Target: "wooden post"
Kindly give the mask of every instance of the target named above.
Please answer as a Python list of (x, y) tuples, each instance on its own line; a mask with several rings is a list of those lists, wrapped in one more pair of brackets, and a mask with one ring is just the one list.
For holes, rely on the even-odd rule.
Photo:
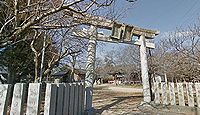
[(144, 102), (149, 102), (151, 101), (150, 88), (148, 73), (148, 68), (147, 59), (146, 44), (145, 37), (146, 36), (142, 35), (140, 37), (141, 46), (140, 44), (140, 52), (141, 66), (142, 80), (143, 86), (143, 90)]
[(1, 84), (0, 87), (0, 115), (7, 115), (7, 111), (9, 100), (10, 94), (9, 94), (11, 89), (11, 85), (5, 84)]
[(170, 104), (172, 105), (176, 105), (175, 91), (173, 90), (175, 90), (174, 85), (173, 81), (172, 83), (171, 81), (169, 84), (170, 98)]
[(97, 29), (93, 26), (91, 26), (90, 29), (91, 34), (89, 35), (91, 35), (89, 40), (88, 49), (88, 53), (86, 69), (85, 86), (85, 97), (86, 103), (85, 108), (86, 106), (85, 110), (86, 114), (91, 115), (89, 114), (93, 114), (94, 110), (92, 107), (92, 103), (93, 87), (93, 82), (95, 75), (95, 70), (94, 72), (95, 67), (95, 63), (96, 51), (96, 43), (97, 33)]
[(27, 106), (27, 110), (26, 115), (39, 115), (40, 109), (40, 98), (41, 88), (41, 84), (39, 83), (31, 83), (29, 84), (28, 95)]
[(194, 107), (194, 102), (193, 89), (192, 87), (193, 83), (191, 82), (189, 83), (187, 83), (186, 86), (187, 90), (188, 104), (190, 107)]
[(180, 107), (181, 106), (185, 106), (184, 92), (183, 89), (183, 83), (177, 83), (178, 96), (179, 102)]
[(44, 115), (55, 115), (56, 105), (56, 100), (57, 88), (56, 84), (53, 84), (47, 83), (46, 87), (45, 98), (44, 113)]
[(25, 94), (26, 89), (26, 85), (23, 83), (18, 83), (14, 85), (14, 89), (13, 94), (11, 108), (10, 115), (14, 115), (14, 114), (18, 115), (22, 115), (23, 113), (23, 106)]

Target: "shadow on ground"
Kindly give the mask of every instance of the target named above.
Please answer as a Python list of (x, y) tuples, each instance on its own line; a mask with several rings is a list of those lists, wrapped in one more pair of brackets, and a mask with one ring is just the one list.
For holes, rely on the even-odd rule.
[(109, 104), (105, 105), (98, 109), (96, 109), (96, 113), (101, 114), (105, 111), (111, 109), (121, 109), (121, 110), (125, 109), (124, 106), (118, 107), (116, 108), (115, 106), (119, 105), (121, 102), (125, 102), (126, 100), (135, 99), (140, 99), (144, 96), (122, 96), (120, 97), (112, 97), (115, 99), (112, 99), (113, 102)]

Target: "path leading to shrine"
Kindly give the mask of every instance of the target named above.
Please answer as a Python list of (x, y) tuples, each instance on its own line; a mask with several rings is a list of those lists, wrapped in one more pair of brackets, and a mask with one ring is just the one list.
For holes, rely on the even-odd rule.
[(116, 115), (126, 114), (135, 113), (135, 114), (140, 113), (139, 109), (137, 107), (143, 99), (142, 93), (142, 89), (133, 88), (129, 88), (105, 84), (103, 85), (95, 86), (94, 88), (93, 105), (96, 110), (97, 115), (98, 114), (105, 115), (117, 114)]

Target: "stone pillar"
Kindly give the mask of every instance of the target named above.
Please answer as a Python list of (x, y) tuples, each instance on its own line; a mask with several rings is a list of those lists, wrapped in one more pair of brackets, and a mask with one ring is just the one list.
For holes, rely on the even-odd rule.
[(11, 106), (10, 115), (15, 115), (13, 114), (19, 115), (23, 115), (23, 106), (25, 97), (26, 85), (25, 83), (18, 83), (14, 85), (14, 89), (13, 94)]
[(140, 37), (141, 46), (140, 44), (140, 52), (141, 66), (142, 82), (143, 86), (143, 90), (144, 102), (149, 102), (151, 101), (150, 88), (148, 73), (147, 57), (146, 46), (145, 37), (146, 36), (142, 35)]
[(11, 87), (11, 85), (7, 84), (1, 84), (0, 87), (0, 115), (7, 115), (7, 111), (9, 102)]
[(89, 33), (90, 37), (88, 47), (88, 53), (86, 69), (85, 86), (85, 111), (87, 115), (92, 115), (94, 111), (93, 106), (92, 108), (92, 103), (93, 87), (93, 83), (95, 75), (95, 70), (94, 72), (95, 67), (95, 63), (96, 51), (96, 45), (97, 29), (93, 26), (91, 26), (90, 29), (90, 35)]
[(28, 95), (27, 104), (26, 111), (26, 115), (39, 115), (40, 113), (40, 104), (41, 94), (40, 96), (41, 92), (41, 84), (39, 83), (29, 83)]

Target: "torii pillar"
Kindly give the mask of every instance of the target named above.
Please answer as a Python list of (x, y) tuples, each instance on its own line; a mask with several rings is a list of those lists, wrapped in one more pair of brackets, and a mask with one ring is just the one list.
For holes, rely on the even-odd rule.
[(150, 86), (148, 72), (147, 56), (146, 45), (145, 36), (143, 35), (142, 34), (139, 38), (140, 44), (141, 42), (140, 47), (140, 51), (141, 67), (141, 74), (142, 78), (143, 90), (144, 102), (148, 102), (147, 103), (151, 102)]
[(95, 75), (95, 66), (96, 50), (96, 45), (97, 41), (96, 43), (97, 33), (97, 28), (93, 26), (91, 26), (89, 30), (89, 35), (90, 35), (88, 47), (88, 53), (86, 69), (85, 86), (85, 114), (88, 115), (93, 115), (94, 113), (94, 108), (92, 107), (92, 103), (93, 87), (93, 83)]

